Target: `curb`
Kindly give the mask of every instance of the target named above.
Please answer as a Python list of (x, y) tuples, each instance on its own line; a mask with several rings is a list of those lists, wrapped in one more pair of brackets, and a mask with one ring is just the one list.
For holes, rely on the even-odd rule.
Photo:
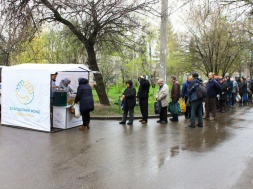
[[(121, 120), (122, 118), (122, 116), (91, 116), (91, 119), (94, 120)], [(151, 115), (147, 117), (150, 119), (155, 118), (159, 118), (159, 115)], [(140, 119), (143, 117), (139, 115), (137, 115), (133, 117), (135, 118), (133, 119)], [(167, 117), (170, 117), (171, 116), (170, 112), (168, 115), (167, 113)], [(179, 116), (184, 114), (185, 113), (180, 113)]]

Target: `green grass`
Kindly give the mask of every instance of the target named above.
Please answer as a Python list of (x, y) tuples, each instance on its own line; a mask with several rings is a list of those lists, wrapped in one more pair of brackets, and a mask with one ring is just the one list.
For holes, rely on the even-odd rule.
[[(97, 94), (95, 90), (93, 90), (93, 95), (95, 103), (95, 109), (91, 114), (91, 115), (96, 116), (121, 116), (123, 112), (120, 107), (119, 104), (120, 103), (119, 99), (124, 91), (125, 90), (125, 86), (115, 86), (113, 87), (109, 87), (107, 90), (108, 97), (111, 104), (111, 106), (104, 106), (99, 103), (99, 99)], [(149, 115), (154, 115), (154, 108), (155, 96), (158, 89), (158, 88), (157, 84), (155, 88), (150, 87), (149, 100)], [(141, 115), (140, 109), (139, 106), (135, 106), (135, 109), (134, 114), (137, 115)], [(134, 87), (136, 88), (136, 91), (138, 91), (138, 87)], [(169, 86), (170, 88), (172, 87), (170, 86)]]

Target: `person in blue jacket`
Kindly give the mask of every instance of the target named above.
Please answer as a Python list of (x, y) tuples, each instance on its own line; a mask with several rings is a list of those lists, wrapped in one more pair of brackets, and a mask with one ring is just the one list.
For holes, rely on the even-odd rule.
[[(192, 76), (188, 76), (187, 79), (187, 81), (183, 84), (181, 96), (185, 103), (187, 104), (187, 101), (189, 97), (188, 86), (189, 88), (190, 83), (193, 79), (193, 77)], [(190, 119), (191, 111), (191, 110), (190, 106), (187, 106), (186, 108), (185, 117), (186, 119)]]
[(203, 103), (202, 105), (203, 100), (202, 98), (198, 98), (196, 93), (200, 84), (201, 86), (203, 83), (203, 81), (199, 78), (197, 77), (199, 76), (198, 73), (193, 73), (192, 75), (193, 79), (190, 83), (189, 87), (188, 88), (189, 95), (191, 106), (191, 113), (190, 122), (188, 126), (193, 128), (196, 127), (195, 123), (196, 113), (198, 117), (198, 122), (197, 126), (199, 127), (203, 127), (203, 122), (202, 118), (203, 114)]
[(75, 99), (75, 103), (80, 103), (80, 112), (82, 116), (83, 124), (79, 129), (82, 130), (90, 129), (90, 111), (93, 111), (94, 109), (94, 102), (93, 98), (92, 89), (90, 85), (88, 84), (88, 80), (85, 78), (79, 78), (78, 81), (79, 81), (79, 85), (77, 89), (77, 93)]

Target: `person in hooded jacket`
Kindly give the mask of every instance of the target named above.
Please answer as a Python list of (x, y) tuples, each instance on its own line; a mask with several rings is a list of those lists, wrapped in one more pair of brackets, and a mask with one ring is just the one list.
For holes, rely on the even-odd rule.
[(125, 101), (123, 111), (124, 109), (123, 117), (122, 115), (122, 120), (118, 123), (120, 124), (124, 124), (126, 123), (128, 112), (129, 114), (129, 122), (126, 124), (131, 125), (133, 124), (134, 116), (134, 108), (136, 104), (136, 90), (133, 86), (133, 82), (130, 80), (129, 79), (126, 83), (127, 88), (125, 90), (121, 97), (122, 101)]
[(79, 129), (82, 130), (90, 129), (90, 111), (93, 111), (94, 109), (94, 102), (93, 98), (92, 89), (90, 85), (88, 84), (88, 80), (85, 78), (79, 78), (78, 81), (79, 81), (79, 85), (77, 89), (77, 93), (75, 99), (75, 103), (80, 103), (80, 112), (82, 116), (83, 124)]
[(66, 78), (60, 82), (59, 87), (60, 88), (62, 88), (65, 92), (69, 93), (73, 93), (73, 91), (69, 85), (71, 82), (72, 81), (67, 78)]
[(190, 83), (189, 87), (188, 88), (189, 96), (191, 104), (191, 114), (190, 123), (188, 126), (193, 128), (196, 127), (195, 122), (196, 112), (198, 116), (198, 122), (197, 126), (199, 127), (203, 127), (203, 118), (202, 120), (203, 112), (203, 104), (202, 106), (203, 99), (199, 99), (196, 94), (197, 91), (199, 86), (203, 84), (202, 80), (198, 78), (198, 73), (193, 73), (192, 75), (193, 79)]
[(148, 117), (148, 101), (149, 93), (150, 83), (143, 74), (139, 79), (140, 84), (137, 95), (137, 99), (139, 99), (139, 103), (142, 116), (142, 119), (139, 121), (143, 124), (147, 123)]

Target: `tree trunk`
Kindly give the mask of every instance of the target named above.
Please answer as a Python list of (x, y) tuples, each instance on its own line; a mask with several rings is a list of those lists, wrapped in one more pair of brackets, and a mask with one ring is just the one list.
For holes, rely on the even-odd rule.
[(106, 93), (105, 86), (102, 75), (99, 70), (97, 63), (95, 50), (94, 49), (94, 45), (87, 45), (86, 43), (86, 48), (88, 56), (88, 64), (89, 68), (93, 71), (94, 79), (95, 77), (96, 84), (95, 88), (98, 96), (99, 98), (100, 103), (104, 105), (110, 106), (110, 103)]

